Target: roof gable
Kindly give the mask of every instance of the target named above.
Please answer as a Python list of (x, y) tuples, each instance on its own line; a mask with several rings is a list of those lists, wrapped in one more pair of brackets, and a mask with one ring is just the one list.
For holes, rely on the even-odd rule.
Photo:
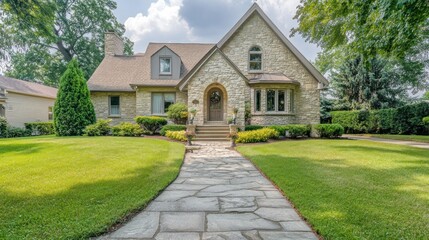
[(281, 40), (286, 47), (292, 52), (301, 63), (319, 83), (321, 83), (326, 86), (329, 84), (329, 83), (323, 75), (308, 61), (284, 35), (275, 25), (263, 11), (256, 2), (251, 7), (243, 16), (224, 37), (218, 42), (217, 47), (222, 48), (233, 36), (236, 31), (254, 14), (258, 14), (262, 19)]

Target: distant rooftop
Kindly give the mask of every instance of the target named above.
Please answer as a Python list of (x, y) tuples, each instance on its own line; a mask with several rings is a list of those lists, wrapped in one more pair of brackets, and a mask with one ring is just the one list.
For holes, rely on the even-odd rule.
[(12, 92), (25, 94), (39, 96), (49, 98), (56, 98), (57, 93), (57, 89), (55, 88), (36, 83), (32, 82), (25, 81), (13, 78), (2, 76), (0, 74), (0, 88), (4, 89), (9, 92)]

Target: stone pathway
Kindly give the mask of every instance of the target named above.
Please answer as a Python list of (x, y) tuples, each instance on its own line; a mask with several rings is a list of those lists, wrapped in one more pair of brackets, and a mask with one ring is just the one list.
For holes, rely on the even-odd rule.
[(354, 135), (346, 134), (342, 136), (349, 139), (360, 140), (367, 140), (377, 142), (389, 143), (392, 144), (403, 145), (420, 148), (429, 149), (429, 144), (427, 143), (412, 141), (400, 140), (386, 139), (373, 137), (369, 136), (361, 135)]
[(202, 148), (191, 153), (187, 153), (179, 177), (142, 212), (116, 231), (98, 239), (157, 239), (192, 240), (196, 239), (213, 240), (229, 239), (233, 240), (260, 239), (268, 240), (273, 239), (319, 239), (300, 217), (278, 190), (266, 179), (260, 173), (252, 164), (235, 151), (226, 149), (229, 143), (223, 142), (199, 142)]

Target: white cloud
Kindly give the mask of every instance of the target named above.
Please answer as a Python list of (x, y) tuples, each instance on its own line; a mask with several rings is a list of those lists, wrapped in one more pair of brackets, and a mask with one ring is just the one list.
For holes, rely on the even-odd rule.
[(294, 16), (296, 11), (296, 7), (300, 4), (300, 0), (261, 0), (257, 2), (264, 11), (268, 13), (271, 17), (275, 17), (277, 21), (284, 22), (290, 22)]
[(193, 39), (192, 30), (188, 23), (180, 16), (179, 12), (183, 4), (183, 0), (158, 0), (155, 2), (151, 3), (146, 15), (139, 13), (134, 17), (129, 17), (125, 22), (125, 26), (127, 33), (131, 40), (137, 43), (143, 40), (147, 43), (147, 38), (152, 38), (149, 36), (158, 36), (161, 40), (165, 39), (169, 36), (176, 36), (171, 39), (178, 40), (177, 37), (180, 36), (181, 40), (187, 40), (189, 41)]

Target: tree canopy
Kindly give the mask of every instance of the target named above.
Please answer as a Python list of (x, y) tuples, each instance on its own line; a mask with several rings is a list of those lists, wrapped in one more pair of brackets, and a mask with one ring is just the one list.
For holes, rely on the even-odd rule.
[(58, 85), (58, 81), (68, 62), (75, 57), (80, 61), (85, 79), (89, 78), (104, 57), (104, 32), (111, 30), (115, 31), (125, 40), (125, 54), (132, 54), (132, 42), (123, 36), (125, 30), (123, 25), (119, 23), (113, 13), (116, 8), (116, 2), (112, 0), (8, 0), (2, 0), (0, 5), (1, 11), (0, 22), (2, 30), (1, 37), (0, 57), (10, 60), (6, 75), (22, 79), (41, 82), (54, 86)]

